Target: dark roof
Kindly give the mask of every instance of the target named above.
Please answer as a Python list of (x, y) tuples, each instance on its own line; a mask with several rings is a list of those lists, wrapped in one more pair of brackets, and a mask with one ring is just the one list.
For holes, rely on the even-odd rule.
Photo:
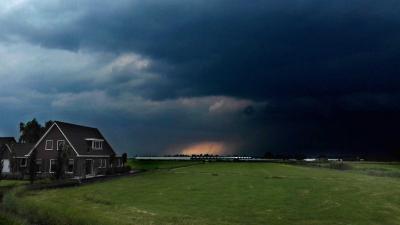
[(6, 144), (10, 144), (8, 145), (16, 143), (16, 141), (14, 137), (0, 137), (0, 147), (1, 147)]
[[(80, 155), (109, 155), (115, 152), (111, 146), (97, 128), (90, 127), (79, 125), (64, 122), (60, 121), (53, 122), (56, 123), (76, 150)], [(104, 140), (103, 145), (103, 150), (93, 150), (87, 151), (91, 147), (89, 142), (87, 140), (85, 140), (89, 138), (100, 139)]]
[(6, 148), (5, 147), (6, 144), (11, 145), (15, 143), (18, 143), (16, 142), (14, 137), (0, 137), (0, 149)]
[(32, 143), (15, 143), (17, 144), (9, 145), (14, 152), (16, 157), (23, 157), (30, 152), (30, 151), (34, 146), (36, 144)]

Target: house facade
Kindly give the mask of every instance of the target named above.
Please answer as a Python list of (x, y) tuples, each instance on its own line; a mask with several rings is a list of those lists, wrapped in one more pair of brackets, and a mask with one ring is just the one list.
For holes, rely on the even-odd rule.
[(11, 150), (9, 146), (12, 145), (16, 144), (16, 141), (14, 137), (0, 137), (0, 151), (2, 162), (1, 160), (2, 166), (1, 172), (4, 173), (9, 173), (10, 171), (10, 164)]
[[(122, 163), (121, 158), (117, 156), (113, 148), (97, 128), (88, 127), (59, 121), (55, 121), (36, 144), (25, 144), (15, 143), (12, 145), (8, 145), (10, 156), (9, 160), (14, 160), (9, 171), (27, 175), (28, 169), (27, 167), (29, 158), (34, 154), (36, 155), (36, 172), (42, 176), (50, 176), (55, 173), (58, 164), (57, 159), (61, 150), (67, 151), (67, 164), (65, 167), (66, 174), (71, 177), (84, 177), (105, 174), (107, 170), (112, 167), (121, 167)], [(3, 160), (8, 160), (4, 156)]]

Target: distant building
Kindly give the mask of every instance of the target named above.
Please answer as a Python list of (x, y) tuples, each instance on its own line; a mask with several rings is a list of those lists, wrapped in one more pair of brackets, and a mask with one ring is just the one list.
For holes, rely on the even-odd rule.
[(317, 160), (318, 159), (312, 158), (308, 158), (304, 159), (304, 161), (309, 162), (313, 162)]

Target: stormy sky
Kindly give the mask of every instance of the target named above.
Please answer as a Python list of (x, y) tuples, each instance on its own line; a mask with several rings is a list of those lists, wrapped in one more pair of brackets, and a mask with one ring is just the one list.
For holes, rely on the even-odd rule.
[(127, 152), (131, 155), (144, 155), (209, 152), (207, 153), (262, 155), (266, 152), (283, 153), (332, 154), (390, 154), (400, 150), (400, 5), (399, 0), (255, 0), (249, 1), (227, 0), (195, 0), (183, 1), (171, 0), (67, 1), (45, 0), (3, 0), (0, 5), (0, 136), (18, 136), (18, 123), (35, 117), (41, 122), (49, 120), (61, 120), (100, 128), (118, 152)]

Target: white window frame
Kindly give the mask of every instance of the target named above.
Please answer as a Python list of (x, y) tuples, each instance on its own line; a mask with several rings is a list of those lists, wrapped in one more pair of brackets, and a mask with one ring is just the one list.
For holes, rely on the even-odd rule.
[[(103, 148), (103, 141), (99, 140), (93, 140), (92, 143), (92, 149), (97, 150), (102, 150)], [(97, 142), (98, 146), (96, 148), (96, 144)]]
[[(52, 161), (58, 161), (55, 159), (50, 159), (49, 169), (49, 173), (54, 173), (56, 172), (52, 172)], [(56, 167), (56, 162), (55, 165)]]
[[(67, 169), (66, 173), (71, 174), (75, 173), (74, 172), (75, 167), (74, 160), (75, 159), (69, 159), (68, 162)], [(72, 160), (73, 167), (72, 171), (68, 171), (69, 167), (69, 164)]]
[(59, 149), (59, 143), (62, 142), (64, 147), (65, 143), (65, 140), (57, 140), (57, 150), (61, 150), (63, 149)]
[[(45, 145), (45, 150), (53, 150), (54, 141), (52, 140), (46, 140)], [(51, 143), (51, 148), (48, 148), (48, 143)]]
[[(20, 167), (27, 167), (27, 158), (21, 158), (20, 165)], [(22, 164), (23, 160), (25, 160), (25, 164)]]
[(100, 159), (100, 164), (99, 168), (107, 168), (107, 159)]

